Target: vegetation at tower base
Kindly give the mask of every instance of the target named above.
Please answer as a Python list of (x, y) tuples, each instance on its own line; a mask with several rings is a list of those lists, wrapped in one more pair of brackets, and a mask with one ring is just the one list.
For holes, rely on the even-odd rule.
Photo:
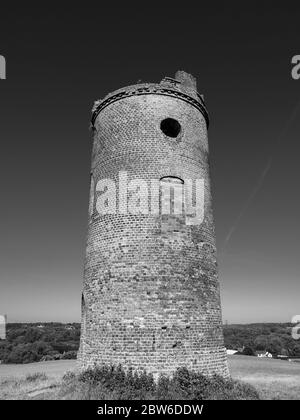
[(259, 399), (258, 393), (252, 386), (239, 381), (215, 375), (209, 378), (199, 373), (193, 372), (185, 368), (181, 368), (177, 369), (172, 377), (161, 375), (156, 382), (152, 374), (147, 374), (145, 371), (139, 372), (130, 369), (126, 371), (120, 367), (103, 366), (84, 371), (78, 375), (74, 373), (67, 373), (64, 377), (58, 396), (59, 398), (85, 400), (255, 400)]
[[(179, 368), (186, 367), (209, 376), (216, 374), (225, 377), (229, 375), (223, 339), (215, 237), (209, 173), (207, 132), (208, 116), (203, 97), (197, 93), (195, 79), (183, 72), (177, 72), (175, 78), (165, 78), (159, 83), (142, 83), (117, 90), (95, 104), (92, 120), (94, 136), (91, 173), (90, 206), (82, 299), (82, 316), (80, 349), (78, 355), (79, 367), (84, 370), (95, 365), (118, 365), (135, 370), (143, 368), (149, 373), (171, 375)], [(98, 210), (97, 203), (102, 192), (97, 187), (102, 180), (108, 179), (117, 185), (120, 172), (126, 172), (130, 180), (141, 179), (150, 184), (153, 179), (163, 188), (170, 178), (179, 182), (202, 180), (204, 184), (204, 218), (201, 224), (189, 224), (185, 213), (179, 216), (148, 213), (134, 214), (118, 211), (114, 214), (101, 214)], [(122, 188), (122, 194), (118, 194), (118, 209), (126, 208), (129, 194)], [(149, 206), (150, 197), (142, 192), (140, 202)]]

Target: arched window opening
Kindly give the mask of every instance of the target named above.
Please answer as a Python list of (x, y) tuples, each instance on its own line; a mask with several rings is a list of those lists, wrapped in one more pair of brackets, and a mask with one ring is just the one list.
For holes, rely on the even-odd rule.
[(184, 188), (184, 181), (178, 177), (170, 176), (166, 176), (160, 179), (160, 205), (161, 225), (162, 231), (167, 232), (180, 232), (185, 224)]
[(82, 324), (82, 333), (84, 334), (86, 330), (86, 304), (83, 292), (81, 298), (81, 302)]

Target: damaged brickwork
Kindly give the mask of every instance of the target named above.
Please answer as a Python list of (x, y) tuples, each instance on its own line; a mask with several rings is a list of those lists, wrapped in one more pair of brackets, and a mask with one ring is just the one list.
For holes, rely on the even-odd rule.
[[(185, 367), (209, 375), (218, 374), (228, 376), (227, 362), (223, 339), (215, 238), (210, 186), (207, 133), (208, 117), (203, 97), (197, 93), (195, 78), (180, 70), (173, 78), (165, 78), (159, 83), (142, 83), (117, 90), (94, 104), (92, 121), (94, 136), (92, 161), (89, 222), (82, 299), (82, 329), (78, 362), (81, 369), (106, 364), (121, 365), (125, 368), (131, 367), (135, 370), (145, 369), (156, 375), (160, 373), (170, 375), (179, 367)], [(186, 224), (185, 215), (117, 214), (99, 215), (96, 209), (96, 185), (99, 180), (107, 178), (118, 181), (120, 171), (126, 171), (130, 178), (154, 179), (161, 183), (183, 183), (185, 179), (204, 179), (204, 221), (199, 225)], [(167, 119), (176, 120), (168, 134), (164, 133), (162, 122)]]

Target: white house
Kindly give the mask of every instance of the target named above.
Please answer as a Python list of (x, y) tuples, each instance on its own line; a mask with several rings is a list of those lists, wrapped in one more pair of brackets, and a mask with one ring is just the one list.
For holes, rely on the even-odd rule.
[(264, 352), (256, 352), (257, 357), (266, 357), (271, 358), (273, 357), (272, 354), (267, 351), (262, 351)]
[(239, 350), (227, 349), (226, 349), (226, 353), (229, 355), (233, 355), (239, 352), (237, 351)]

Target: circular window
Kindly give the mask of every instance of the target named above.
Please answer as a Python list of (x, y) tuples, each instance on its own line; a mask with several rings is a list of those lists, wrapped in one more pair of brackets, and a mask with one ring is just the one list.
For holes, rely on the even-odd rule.
[(181, 130), (181, 126), (179, 122), (176, 120), (172, 118), (167, 118), (162, 121), (160, 127), (163, 133), (169, 137), (176, 138), (179, 134)]

